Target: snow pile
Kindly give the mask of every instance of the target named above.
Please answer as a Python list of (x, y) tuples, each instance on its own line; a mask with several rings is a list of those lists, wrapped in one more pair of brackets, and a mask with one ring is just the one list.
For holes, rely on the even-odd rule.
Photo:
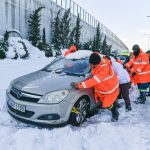
[[(71, 53), (65, 57), (67, 58), (65, 59), (80, 59), (90, 57), (90, 56), (93, 52), (90, 50), (79, 50), (73, 53)], [(100, 57), (101, 57), (101, 61), (104, 62), (105, 62), (104, 55), (99, 53)]]
[(93, 52), (89, 50), (79, 50), (66, 56), (66, 59), (80, 59), (88, 57), (90, 57), (90, 56)]
[(27, 50), (29, 54), (29, 58), (33, 59), (36, 58), (44, 58), (45, 56), (44, 52), (41, 51), (37, 48), (32, 45), (29, 41), (24, 39), (22, 40), (21, 38), (17, 37), (10, 37), (9, 40), (9, 45), (8, 52), (6, 52), (6, 55), (8, 59), (11, 59), (15, 57), (16, 54), (16, 52), (19, 57), (20, 58), (26, 54), (26, 52), (25, 51), (22, 43), (20, 43), (20, 41), (25, 43), (25, 45), (27, 48)]

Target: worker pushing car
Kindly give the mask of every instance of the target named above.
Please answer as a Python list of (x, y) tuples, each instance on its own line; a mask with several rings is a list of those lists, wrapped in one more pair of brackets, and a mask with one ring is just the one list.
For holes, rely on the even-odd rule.
[(119, 92), (119, 82), (115, 72), (114, 72), (113, 68), (109, 64), (101, 62), (101, 59), (98, 53), (92, 53), (90, 56), (89, 61), (92, 71), (92, 77), (82, 82), (76, 83), (71, 83), (72, 87), (77, 88), (75, 89), (93, 88), (94, 88), (95, 100), (96, 103), (100, 102), (102, 103), (102, 107), (105, 108), (109, 109), (112, 113), (112, 121), (117, 121), (119, 116), (119, 113), (114, 104), (118, 96)]

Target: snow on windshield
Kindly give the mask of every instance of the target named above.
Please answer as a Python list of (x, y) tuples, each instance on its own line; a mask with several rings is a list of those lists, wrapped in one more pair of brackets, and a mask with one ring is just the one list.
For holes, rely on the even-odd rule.
[(88, 57), (90, 57), (90, 56), (93, 52), (89, 50), (78, 50), (78, 51), (70, 54), (66, 56), (66, 59), (80, 59)]

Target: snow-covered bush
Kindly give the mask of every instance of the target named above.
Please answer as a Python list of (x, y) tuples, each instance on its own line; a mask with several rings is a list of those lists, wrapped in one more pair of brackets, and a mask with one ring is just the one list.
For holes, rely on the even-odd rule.
[(21, 40), (23, 40), (21, 36), (20, 32), (14, 29), (12, 29), (8, 31), (6, 29), (6, 31), (3, 36), (2, 38), (1, 36), (0, 43), (0, 58), (3, 59), (10, 55), (11, 57), (14, 53), (14, 56), (10, 58), (16, 59), (20, 56), (19, 55), (17, 52), (17, 51), (16, 47), (10, 47), (14, 45), (14, 43), (11, 43), (9, 40), (10, 34), (13, 33), (17, 33), (15, 34), (19, 35), (20, 41), (21, 39), (20, 44), (22, 44), (23, 49), (22, 47), (23, 50), (24, 48), (25, 53), (22, 57), (21, 55), (20, 58), (24, 58), (29, 56), (28, 55), (27, 49), (23, 41)]
[(9, 44), (8, 51), (6, 53), (6, 58), (11, 59), (21, 58), (21, 59), (24, 58), (38, 58), (45, 57), (45, 56), (44, 52), (41, 51), (37, 48), (32, 45), (29, 41), (24, 39), (22, 40), (18, 37), (10, 37), (9, 40)]
[(6, 31), (3, 36), (2, 38), (1, 36), (0, 43), (0, 59), (2, 59), (6, 58), (6, 53), (8, 50), (8, 44), (9, 46), (8, 41), (10, 32)]
[(24, 42), (22, 41), (17, 41), (22, 44), (26, 54), (21, 57), (22, 58), (26, 58), (30, 55), (29, 54), (28, 50)]

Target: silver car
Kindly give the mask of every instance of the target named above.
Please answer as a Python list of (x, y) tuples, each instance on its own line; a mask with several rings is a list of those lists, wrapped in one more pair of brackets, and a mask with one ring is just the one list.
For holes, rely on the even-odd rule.
[(85, 80), (88, 76), (90, 72), (90, 68), (88, 60), (90, 58), (76, 59), (67, 59), (63, 57), (57, 58), (51, 63), (42, 69), (38, 71), (32, 73), (18, 78), (12, 81), (9, 87), (6, 92), (7, 106), (8, 111), (10, 115), (19, 120), (23, 122), (30, 123), (38, 125), (55, 125), (53, 126), (69, 123), (76, 126), (80, 125), (84, 121), (88, 114), (95, 109), (97, 105), (95, 103), (93, 99), (93, 89), (89, 89), (77, 90), (71, 87), (70, 82), (77, 82)]

